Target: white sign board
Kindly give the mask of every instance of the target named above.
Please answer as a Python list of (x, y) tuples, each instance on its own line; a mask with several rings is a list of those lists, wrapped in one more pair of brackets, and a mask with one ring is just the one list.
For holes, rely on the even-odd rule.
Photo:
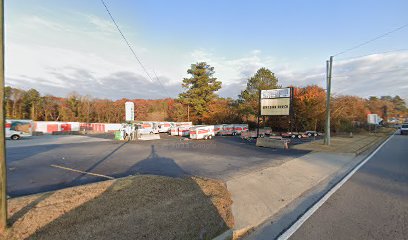
[(134, 121), (135, 116), (134, 115), (134, 103), (132, 102), (126, 102), (125, 105), (125, 117), (126, 121)]
[(261, 99), (265, 99), (280, 98), (289, 98), (291, 93), (290, 88), (283, 88), (281, 89), (263, 90), (261, 90)]
[(370, 124), (378, 124), (380, 120), (378, 114), (368, 114), (367, 117), (367, 123)]
[(289, 88), (281, 88), (283, 89), (261, 90), (261, 103), (260, 101), (261, 109), (261, 115), (264, 116), (268, 115), (269, 116), (273, 116), (290, 115), (291, 93), (291, 89)]
[(290, 113), (290, 98), (276, 98), (272, 99), (261, 99), (261, 115), (279, 116), (280, 115), (289, 115)]

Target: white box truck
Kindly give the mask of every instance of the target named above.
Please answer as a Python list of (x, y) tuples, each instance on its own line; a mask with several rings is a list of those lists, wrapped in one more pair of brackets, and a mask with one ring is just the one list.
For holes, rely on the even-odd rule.
[(6, 119), (5, 126), (5, 137), (13, 140), (17, 140), (24, 137), (28, 137), (32, 136), (33, 126), (34, 125), (32, 120), (24, 120)]
[(224, 136), (227, 135), (234, 135), (234, 124), (223, 124), (223, 126), (222, 130), (219, 131), (218, 135)]
[(203, 139), (208, 140), (206, 139), (211, 139), (215, 136), (214, 129), (214, 125), (197, 125), (199, 126), (190, 127), (190, 139)]
[(248, 124), (234, 124), (233, 136), (234, 135), (239, 135), (243, 132), (244, 132), (248, 131), (249, 127), (248, 129)]

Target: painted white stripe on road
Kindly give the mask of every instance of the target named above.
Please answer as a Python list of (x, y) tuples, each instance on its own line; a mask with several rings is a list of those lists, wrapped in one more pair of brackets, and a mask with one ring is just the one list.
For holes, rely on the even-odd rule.
[(116, 178), (100, 174), (89, 172), (87, 172), (75, 169), (70, 168), (57, 165), (56, 165), (53, 164), (49, 166), (53, 167), (58, 168), (70, 171), (86, 174), (105, 178), (112, 180)]
[(353, 176), (355, 172), (356, 172), (368, 161), (395, 135), (395, 133), (394, 133), (373, 152), (364, 160), (359, 164), (350, 172), (325, 195), (314, 205), (298, 220), (287, 230), (281, 235), (278, 238), (278, 240), (286, 240), (290, 238), (317, 210), (326, 202), (329, 198)]

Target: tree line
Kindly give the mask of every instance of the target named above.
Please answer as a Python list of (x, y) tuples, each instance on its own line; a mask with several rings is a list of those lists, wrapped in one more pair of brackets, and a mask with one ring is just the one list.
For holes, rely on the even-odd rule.
[[(170, 98), (153, 100), (141, 99), (123, 99), (117, 100), (101, 99), (80, 95), (74, 92), (65, 97), (58, 97), (50, 95), (42, 95), (35, 89), (24, 90), (7, 86), (5, 90), (5, 99), (6, 117), (13, 119), (32, 119), (38, 121), (69, 121), (92, 122), (119, 123), (123, 122), (125, 113), (124, 105), (125, 101), (133, 101), (135, 105), (135, 116), (138, 121), (192, 121), (196, 124), (247, 123), (254, 127), (257, 121), (259, 94), (259, 90), (278, 88), (282, 87), (274, 73), (270, 69), (260, 68), (253, 76), (248, 79), (246, 88), (242, 91), (236, 99), (219, 97), (216, 93), (222, 86), (221, 82), (214, 77), (215, 72), (214, 68), (204, 62), (192, 64), (187, 72), (191, 77), (183, 79), (182, 86), (185, 90), (175, 99)], [(332, 128), (336, 131), (348, 131), (354, 128), (366, 124), (367, 113), (376, 113), (385, 119), (393, 117), (402, 118), (408, 116), (408, 111), (405, 101), (398, 96), (387, 96), (364, 98), (346, 95), (332, 96), (331, 113), (331, 120)], [(324, 127), (326, 93), (324, 89), (316, 85), (301, 87), (292, 86), (294, 90), (294, 115), (292, 119), (287, 116), (261, 117), (261, 126), (268, 126), (278, 130), (290, 130), (290, 120), (293, 120), (293, 130), (315, 130), (322, 131)]]

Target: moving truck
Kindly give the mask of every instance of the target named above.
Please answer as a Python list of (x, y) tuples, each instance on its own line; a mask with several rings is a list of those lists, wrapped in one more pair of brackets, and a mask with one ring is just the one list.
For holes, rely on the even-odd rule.
[(223, 124), (223, 126), (222, 130), (221, 130), (217, 133), (222, 136), (225, 135), (234, 135), (234, 124)]
[(249, 127), (248, 129), (248, 124), (234, 124), (233, 136), (234, 135), (239, 135), (243, 132), (244, 132), (248, 131)]
[(158, 123), (158, 131), (161, 133), (167, 133), (169, 132), (171, 127), (172, 127), (172, 123), (170, 122), (162, 122)]
[(181, 136), (189, 136), (190, 132), (190, 127), (184, 126), (184, 127), (182, 126), (180, 127), (178, 127), (178, 135)]
[(147, 129), (151, 129), (151, 133), (155, 133), (155, 134), (159, 133), (159, 124), (156, 122), (143, 122), (139, 125), (138, 123), (138, 125), (142, 127), (140, 128)]
[(28, 137), (32, 136), (33, 126), (33, 121), (31, 120), (23, 120), (7, 119), (5, 123), (5, 137), (13, 140), (17, 140), (23, 137)]
[(190, 139), (203, 139), (208, 140), (206, 139), (211, 139), (215, 136), (214, 129), (214, 125), (197, 125), (199, 126), (190, 127)]
[(221, 134), (220, 133), (223, 129), (223, 125), (222, 124), (220, 125), (214, 125), (214, 133), (217, 135)]

